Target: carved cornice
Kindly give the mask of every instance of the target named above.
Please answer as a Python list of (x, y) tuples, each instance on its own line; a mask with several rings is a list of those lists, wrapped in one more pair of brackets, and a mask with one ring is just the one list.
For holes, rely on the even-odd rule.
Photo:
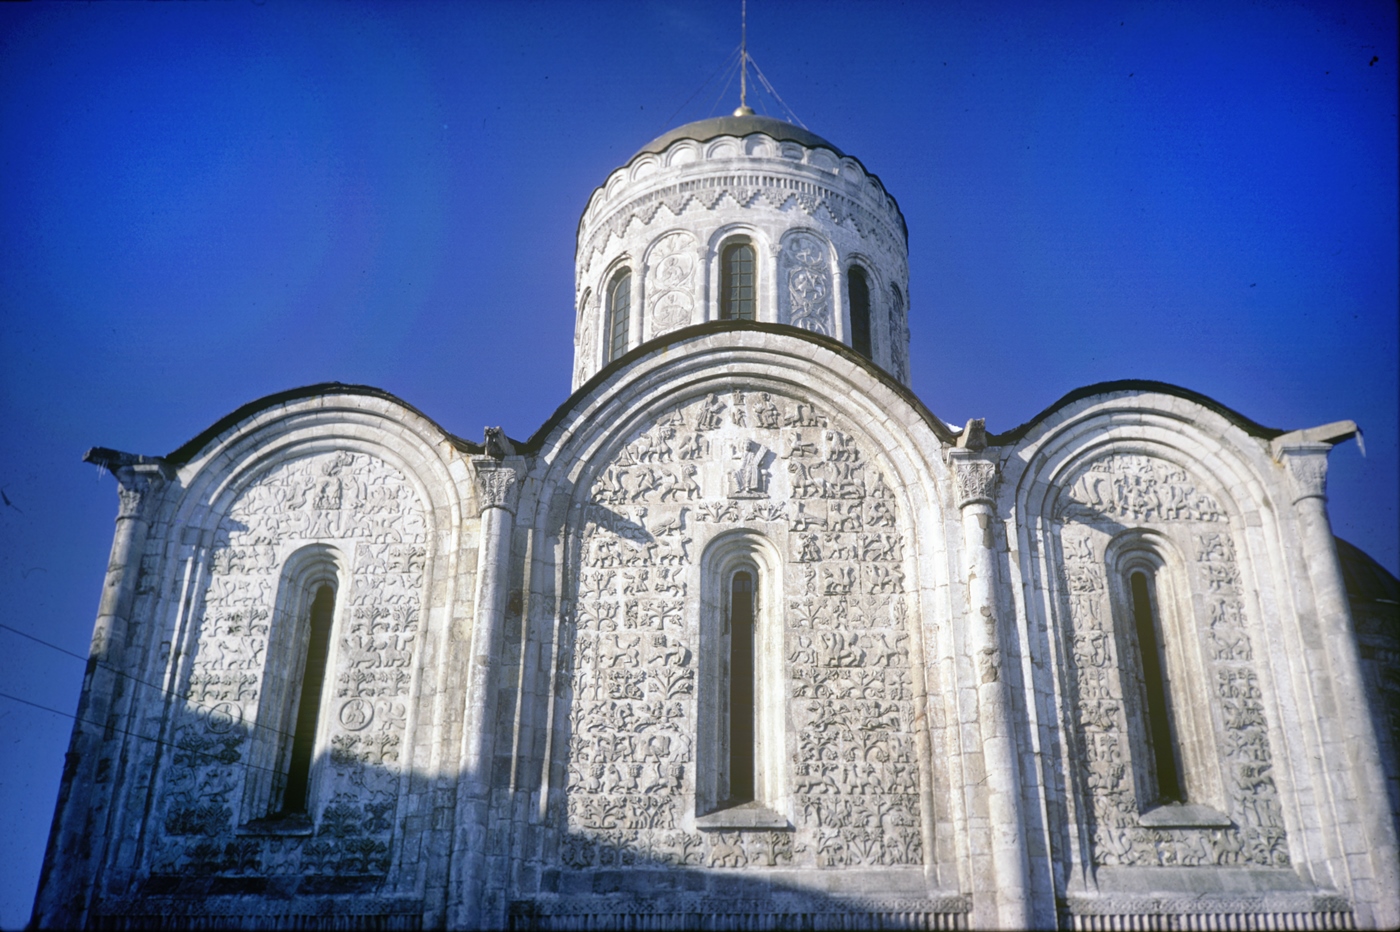
[(960, 509), (976, 503), (994, 504), (999, 476), (999, 470), (996, 462), (981, 457), (969, 449), (956, 448), (949, 451), (956, 489), (957, 504)]
[(520, 476), (516, 467), (488, 456), (472, 457), (471, 463), (477, 496), (479, 514), (484, 514), (489, 508), (501, 508), (514, 516), (519, 498)]
[(695, 204), (712, 211), (727, 197), (741, 207), (753, 207), (761, 200), (772, 210), (781, 210), (790, 205), (811, 216), (824, 209), (838, 226), (852, 225), (861, 237), (873, 237), (894, 255), (901, 256), (907, 254), (907, 247), (893, 225), (868, 205), (824, 185), (804, 173), (799, 174), (799, 186), (794, 190), (792, 175), (772, 170), (690, 178), (662, 188), (642, 193), (621, 203), (605, 216), (584, 224), (576, 268), (584, 266), (581, 258), (604, 252), (611, 237), (624, 235), (635, 219), (645, 225), (652, 223), (663, 204), (674, 216), (680, 216)]
[(1286, 470), (1293, 502), (1296, 503), (1308, 498), (1326, 499), (1327, 456), (1333, 446), (1330, 442), (1288, 444), (1279, 449), (1279, 458)]

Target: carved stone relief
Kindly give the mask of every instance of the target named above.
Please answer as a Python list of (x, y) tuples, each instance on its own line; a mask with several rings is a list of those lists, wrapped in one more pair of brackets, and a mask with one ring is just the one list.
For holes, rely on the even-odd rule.
[[(1074, 763), (1078, 790), (1092, 815), (1093, 859), (1099, 865), (1168, 866), (1236, 865), (1287, 866), (1288, 854), (1259, 685), (1254, 669), (1232, 537), (1216, 504), (1184, 470), (1141, 456), (1111, 456), (1099, 461), (1069, 490), (1073, 503), (1062, 511), (1088, 519), (1067, 521), (1060, 527), (1061, 570), (1070, 641), (1069, 685), (1074, 698), (1079, 756)], [(1176, 594), (1179, 606), (1205, 605), (1209, 617), (1184, 619), (1180, 630), (1164, 628), (1162, 637), (1200, 638), (1208, 683), (1175, 685), (1171, 699), (1179, 714), (1194, 714), (1183, 706), (1209, 705), (1208, 729), (1218, 758), (1230, 827), (1158, 827), (1141, 825), (1140, 815), (1154, 804), (1137, 784), (1132, 758), (1134, 745), (1124, 684), (1125, 668), (1113, 626), (1115, 617), (1131, 619), (1131, 606), (1113, 610), (1104, 552), (1107, 542), (1133, 513), (1171, 539), (1191, 563), (1187, 574), (1192, 592)]]
[[(425, 510), (403, 474), (380, 459), (343, 451), (319, 454), (280, 464), (241, 493), (220, 524), (210, 559), (208, 588), (196, 619), (197, 647), (184, 684), (188, 702), (175, 713), (174, 742), (155, 819), (168, 838), (154, 856), (153, 873), (291, 873), (382, 874), (387, 870), (417, 648), (421, 637), (420, 610), (427, 554)], [(293, 682), (301, 673), (279, 667), (287, 658), (267, 656), (283, 558), (309, 543), (324, 543), (341, 550), (350, 565), (350, 578), (340, 580), (322, 717), (330, 733), (317, 735), (318, 745), (329, 747), (329, 766), (317, 779), (314, 837), (235, 835), (235, 828), (270, 813), (240, 811), (251, 769), (269, 770), (249, 760), (253, 741), (285, 741), (276, 724), (257, 722), (260, 695), (274, 676)]]
[(902, 296), (898, 288), (891, 286), (888, 319), (888, 330), (890, 341), (891, 372), (897, 380), (907, 383), (909, 379), (909, 336), (907, 315)]
[(655, 337), (689, 324), (693, 321), (697, 260), (695, 240), (691, 233), (673, 232), (661, 238), (649, 254), (648, 265), (647, 294), (650, 306), (651, 326), (649, 337)]
[(827, 336), (835, 336), (832, 320), (831, 279), (828, 247), (816, 236), (806, 233), (798, 233), (786, 238), (781, 256), (781, 280), (787, 313), (785, 322)]
[[(641, 858), (679, 865), (719, 867), (919, 865), (923, 863), (905, 586), (906, 539), (891, 489), (850, 428), (810, 403), (746, 388), (703, 395), (668, 412), (634, 436), (609, 463), (595, 470), (580, 539), (581, 564), (567, 638), (572, 641), (563, 864), (574, 869), (625, 865)], [(713, 530), (742, 527), (763, 535), (784, 552), (782, 642), (789, 787), (795, 831), (690, 831), (695, 804), (696, 760), (699, 552)]]
[(1093, 462), (1062, 498), (1060, 517), (1091, 520), (1098, 518), (1138, 521), (1223, 521), (1225, 516), (1214, 498), (1198, 488), (1195, 480), (1185, 470), (1156, 458), (1138, 454), (1111, 454)]

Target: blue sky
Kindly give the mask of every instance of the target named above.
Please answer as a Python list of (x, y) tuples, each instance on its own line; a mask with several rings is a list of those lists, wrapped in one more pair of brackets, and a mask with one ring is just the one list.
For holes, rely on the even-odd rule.
[[(527, 437), (569, 394), (575, 225), (593, 187), (665, 128), (733, 109), (738, 90), (705, 83), (737, 45), (739, 3), (286, 3), (0, 5), (0, 456), (0, 578), (5, 622), (83, 654), (91, 630), (116, 508), (114, 484), (78, 461), (91, 445), (165, 454), (247, 400), (321, 380), (367, 383), (392, 391), (456, 433), (478, 440), (484, 423)], [(1396, 571), (1397, 539), (1397, 35), (1394, 3), (753, 3), (749, 45), (760, 66), (801, 120), (879, 174), (909, 222), (913, 386), (933, 411), (952, 423), (983, 416), (993, 432), (1016, 426), (1073, 388), (1106, 379), (1151, 377), (1198, 390), (1268, 426), (1293, 429), (1352, 417), (1366, 430), (1366, 457), (1351, 443), (1332, 454), (1331, 507), (1335, 530)], [(0, 887), (0, 927), (27, 919), (71, 722), (0, 698), (0, 836), (8, 840)], [(67, 712), (75, 708), (83, 664), (0, 630), (0, 689)], [(781, 116), (770, 98), (750, 102)]]

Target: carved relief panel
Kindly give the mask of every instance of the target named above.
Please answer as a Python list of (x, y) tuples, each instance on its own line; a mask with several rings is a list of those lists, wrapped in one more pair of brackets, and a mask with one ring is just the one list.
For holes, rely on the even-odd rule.
[(830, 250), (826, 242), (814, 234), (806, 232), (795, 232), (784, 239), (779, 264), (780, 321), (826, 336), (834, 336)]
[(649, 318), (647, 340), (695, 322), (697, 270), (698, 263), (695, 238), (692, 234), (678, 231), (663, 236), (653, 247), (648, 256), (646, 290)]
[[(161, 841), (153, 846), (152, 873), (273, 873), (382, 874), (388, 869), (401, 762), (407, 758), (408, 718), (419, 646), (428, 532), (424, 508), (405, 476), (392, 466), (366, 454), (341, 451), (318, 454), (279, 464), (241, 493), (219, 525), (208, 568), (208, 587), (194, 619), (194, 653), (180, 691), (188, 699), (172, 713), (172, 743), (153, 825)], [(302, 837), (257, 828), (273, 812), (250, 810), (247, 780), (274, 781), (278, 755), (265, 750), (284, 745), (289, 737), (279, 723), (257, 719), (272, 712), (260, 698), (270, 686), (295, 696), (301, 671), (287, 669), (288, 656), (267, 652), (273, 625), (306, 625), (306, 618), (277, 617), (285, 560), (312, 544), (338, 552), (350, 578), (339, 578), (316, 745), (321, 770), (313, 769), (309, 835)], [(262, 805), (276, 805), (264, 794)]]
[[(1261, 694), (1247, 624), (1234, 542), (1225, 512), (1195, 477), (1173, 464), (1139, 454), (1112, 454), (1092, 462), (1062, 495), (1057, 513), (1062, 622), (1068, 650), (1066, 677), (1075, 710), (1072, 780), (1091, 828), (1093, 861), (1101, 865), (1167, 866), (1238, 865), (1287, 866), (1288, 854)], [(1187, 785), (1214, 787), (1201, 799), (1193, 790), (1185, 801), (1196, 809), (1158, 805), (1145, 782), (1142, 714), (1135, 715), (1133, 609), (1125, 581), (1113, 579), (1115, 542), (1129, 529), (1146, 529), (1174, 553), (1177, 566), (1162, 569), (1156, 611), (1166, 653), (1194, 660), (1188, 675), (1169, 675), (1169, 696), (1179, 738), (1195, 732), (1198, 747), (1181, 749)]]
[[(892, 489), (853, 427), (812, 404), (770, 392), (739, 387), (701, 395), (668, 411), (636, 434), (609, 462), (595, 469), (579, 537), (580, 566), (566, 641), (573, 644), (566, 688), (568, 773), (562, 857), (567, 868), (605, 867), (645, 858), (682, 865), (838, 867), (923, 864), (919, 764), (915, 752), (909, 641), (910, 609), (905, 593), (909, 545)], [(695, 829), (697, 769), (713, 765), (697, 757), (698, 646), (701, 620), (699, 558), (709, 540), (737, 527), (764, 536), (783, 557), (781, 580), (758, 580), (759, 595), (782, 591), (781, 664), (787, 786), (780, 795), (792, 830), (699, 831)]]

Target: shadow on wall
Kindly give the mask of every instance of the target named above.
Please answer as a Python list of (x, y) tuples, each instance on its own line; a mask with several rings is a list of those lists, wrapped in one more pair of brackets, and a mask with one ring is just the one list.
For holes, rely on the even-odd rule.
[[(450, 926), (452, 910), (444, 906), (441, 879), (434, 891), (428, 878), (445, 876), (454, 817), (450, 803), (428, 816), (410, 813), (389, 794), (394, 786), (424, 785), (426, 776), (346, 759), (332, 750), (317, 767), (358, 770), (364, 795), (338, 794), (323, 804), (316, 818), (265, 819), (238, 827), (228, 799), (171, 796), (151, 845), (150, 865), (134, 873), (127, 891), (95, 901), (89, 924), (100, 929), (274, 928), (403, 930)], [(969, 905), (963, 897), (931, 893), (923, 867), (794, 869), (793, 834), (785, 831), (666, 832), (661, 835), (681, 855), (660, 854), (630, 843), (625, 832), (562, 833), (543, 823), (501, 819), (486, 831), (486, 921), (504, 921), (510, 928), (964, 929)], [(205, 739), (182, 739), (171, 763), (179, 767), (197, 757), (209, 771), (240, 767), (248, 730), (240, 728)], [(434, 780), (439, 802), (455, 795), (455, 779)], [(524, 808), (497, 801), (495, 811)]]

